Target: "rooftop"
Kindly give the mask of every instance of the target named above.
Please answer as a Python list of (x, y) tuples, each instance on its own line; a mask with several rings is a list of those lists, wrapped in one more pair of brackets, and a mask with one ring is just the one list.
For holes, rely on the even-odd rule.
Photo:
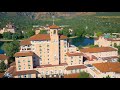
[(86, 66), (82, 65), (77, 65), (73, 66), (70, 66), (66, 67), (66, 70), (70, 70), (77, 69), (81, 69), (88, 68)]
[[(21, 41), (20, 45), (30, 45), (31, 44), (30, 41), (39, 41), (50, 40), (50, 34), (37, 34), (30, 37), (31, 38)], [(67, 39), (67, 36), (61, 35), (59, 35), (61, 40), (63, 39)]]
[(2, 54), (0, 54), (0, 60), (4, 60), (9, 58), (6, 56), (7, 55)]
[(81, 52), (88, 53), (92, 53), (105, 52), (113, 51), (117, 51), (117, 49), (110, 47), (94, 47), (92, 48), (85, 48), (80, 50)]
[(113, 62), (115, 63), (111, 62), (108, 62), (104, 63), (97, 63), (92, 65), (94, 66), (99, 70), (102, 72), (113, 72), (120, 73), (120, 63), (118, 62)]
[(79, 52), (68, 52), (66, 53), (69, 57), (72, 56), (82, 56), (83, 54)]
[(33, 56), (34, 54), (34, 52), (30, 51), (21, 51), (23, 52), (18, 52), (14, 54), (15, 57), (20, 56)]
[(60, 27), (56, 25), (52, 25), (48, 27), (51, 29), (59, 29)]

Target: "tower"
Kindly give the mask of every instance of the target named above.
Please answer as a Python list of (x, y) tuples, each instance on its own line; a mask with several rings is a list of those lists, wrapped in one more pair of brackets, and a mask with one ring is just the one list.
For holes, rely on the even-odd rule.
[(51, 64), (56, 65), (60, 64), (60, 39), (58, 33), (59, 26), (53, 25), (49, 27), (50, 29), (50, 56)]

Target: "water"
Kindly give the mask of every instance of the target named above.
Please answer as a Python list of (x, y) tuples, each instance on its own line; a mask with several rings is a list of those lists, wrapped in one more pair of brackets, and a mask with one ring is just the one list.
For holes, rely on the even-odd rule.
[(0, 50), (0, 54), (4, 54), (4, 50)]
[(70, 44), (72, 44), (78, 47), (78, 46), (82, 46), (93, 45), (94, 43), (94, 39), (92, 38), (83, 38), (77, 37), (79, 38), (73, 38), (69, 40), (70, 42)]

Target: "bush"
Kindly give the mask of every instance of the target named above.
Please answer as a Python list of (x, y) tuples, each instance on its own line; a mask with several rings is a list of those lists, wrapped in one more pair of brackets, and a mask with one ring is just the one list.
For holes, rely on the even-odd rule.
[(84, 71), (82, 72), (80, 72), (79, 78), (89, 78), (89, 73), (88, 73)]

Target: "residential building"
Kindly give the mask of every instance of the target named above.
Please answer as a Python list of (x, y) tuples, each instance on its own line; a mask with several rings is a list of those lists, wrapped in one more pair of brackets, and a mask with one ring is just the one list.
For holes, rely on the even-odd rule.
[(6, 25), (6, 27), (0, 30), (0, 34), (4, 34), (2, 33), (7, 32), (15, 33), (16, 28), (15, 27), (13, 24), (10, 23)]

